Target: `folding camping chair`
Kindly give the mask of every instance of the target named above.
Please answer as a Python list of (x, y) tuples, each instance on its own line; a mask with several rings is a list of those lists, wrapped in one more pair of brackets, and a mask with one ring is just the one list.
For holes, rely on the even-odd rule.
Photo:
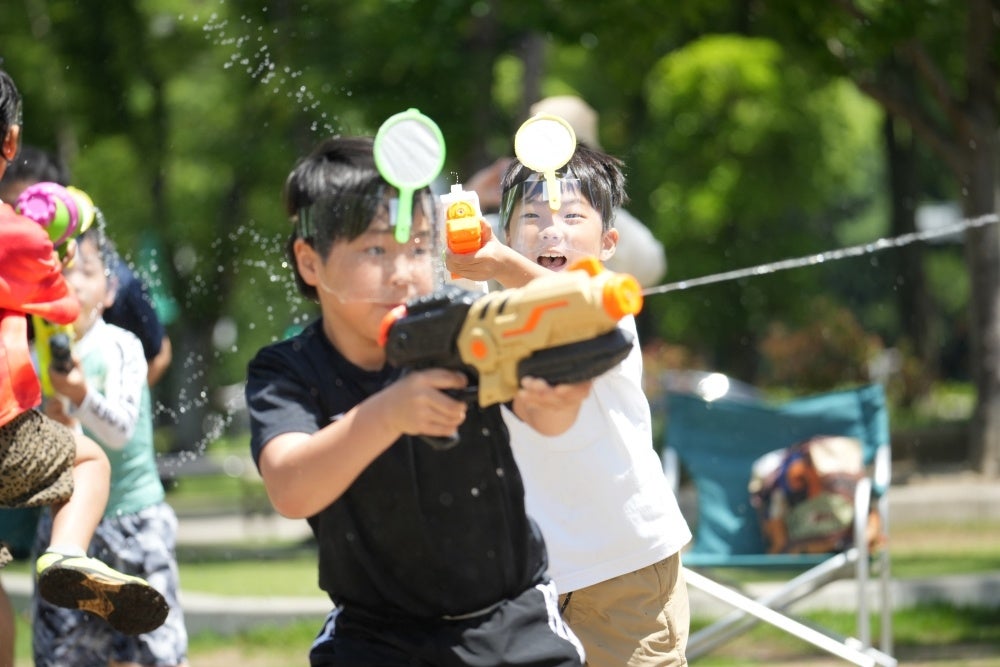
[[(891, 463), (888, 418), (882, 386), (872, 384), (860, 388), (817, 395), (777, 405), (757, 401), (709, 400), (691, 394), (667, 393), (666, 448), (672, 451), (663, 460), (670, 461), (674, 453), (695, 484), (698, 509), (693, 547), (682, 555), (688, 584), (734, 607), (735, 611), (690, 636), (688, 647), (689, 660), (704, 654), (765, 621), (854, 664), (893, 667), (890, 586), (890, 561), (886, 547), (871, 555), (865, 533), (867, 520), (855, 521), (853, 545), (841, 552), (826, 554), (768, 554), (748, 489), (753, 461), (765, 453), (798, 443), (816, 435), (841, 435), (857, 438), (862, 444), (868, 475), (858, 484), (855, 495), (855, 517), (868, 518), (870, 507), (879, 513), (883, 535), (888, 529), (888, 492)], [(835, 580), (853, 577), (857, 584), (857, 637), (846, 637), (804, 623), (788, 612), (789, 607)], [(712, 568), (763, 568), (802, 572), (781, 584), (775, 591), (754, 599), (737, 588), (714, 581), (702, 573)], [(875, 567), (875, 595), (881, 619), (880, 648), (872, 647), (870, 627), (869, 568)]]

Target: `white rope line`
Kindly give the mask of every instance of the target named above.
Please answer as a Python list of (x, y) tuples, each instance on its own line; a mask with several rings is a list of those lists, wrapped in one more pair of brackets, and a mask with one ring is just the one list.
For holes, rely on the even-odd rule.
[(966, 230), (1000, 222), (1000, 217), (996, 214), (987, 214), (971, 219), (965, 219), (933, 229), (903, 234), (895, 237), (887, 237), (870, 242), (795, 258), (791, 258), (744, 268), (664, 284), (643, 290), (643, 295), (648, 296), (733, 280), (771, 274), (779, 271), (816, 265), (841, 259), (861, 256), (892, 248), (930, 240), (959, 233)]

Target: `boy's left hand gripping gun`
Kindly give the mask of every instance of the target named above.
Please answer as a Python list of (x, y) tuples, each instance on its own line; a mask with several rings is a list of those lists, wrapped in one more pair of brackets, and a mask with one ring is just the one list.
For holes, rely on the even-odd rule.
[(641, 288), (633, 276), (604, 270), (596, 258), (586, 258), (566, 271), (538, 278), (523, 287), (478, 295), (450, 284), (429, 295), (412, 300), (389, 313), (383, 321), (381, 337), (389, 362), (397, 367), (418, 369), (438, 367), (464, 371), (470, 380), (469, 392), (473, 392), (481, 407), (512, 400), (524, 376), (535, 376), (553, 384), (579, 382), (597, 377), (623, 360), (632, 349), (631, 337), (616, 326), (621, 317), (638, 313), (642, 304)]

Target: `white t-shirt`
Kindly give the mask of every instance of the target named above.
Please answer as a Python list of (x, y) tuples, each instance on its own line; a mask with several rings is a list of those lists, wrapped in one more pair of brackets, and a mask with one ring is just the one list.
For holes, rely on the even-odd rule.
[(633, 317), (622, 319), (620, 326), (635, 337), (632, 351), (625, 361), (595, 380), (592, 390), (582, 405), (578, 419), (568, 431), (556, 437), (543, 436), (524, 424), (506, 406), (502, 411), (511, 436), (511, 444), (525, 485), (527, 511), (542, 529), (549, 557), (549, 571), (560, 593), (571, 592), (653, 564), (679, 551), (692, 537), (652, 444), (650, 407), (641, 386), (642, 358)]

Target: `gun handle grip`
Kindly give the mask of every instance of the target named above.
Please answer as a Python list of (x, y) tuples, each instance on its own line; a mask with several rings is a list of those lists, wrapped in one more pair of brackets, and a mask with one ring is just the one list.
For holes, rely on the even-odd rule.
[[(449, 250), (456, 254), (467, 254), (472, 253), (484, 246), (485, 242), (482, 232), (482, 224), (479, 218), (463, 218), (454, 220), (447, 220), (447, 242)], [(452, 280), (463, 278), (460, 274), (451, 273)]]
[[(437, 451), (443, 451), (452, 448), (461, 441), (457, 432), (454, 435), (445, 437), (421, 435), (420, 438)], [(474, 384), (461, 389), (453, 389), (445, 390), (445, 393), (454, 398), (468, 402), (471, 404), (476, 402), (478, 394), (478, 387)]]

